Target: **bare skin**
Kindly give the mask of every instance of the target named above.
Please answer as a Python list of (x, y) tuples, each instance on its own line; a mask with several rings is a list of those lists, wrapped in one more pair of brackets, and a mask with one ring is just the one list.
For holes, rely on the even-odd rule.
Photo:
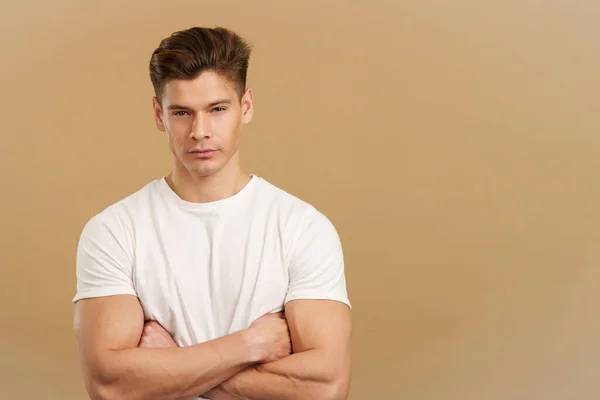
[[(150, 320), (144, 323), (142, 334), (138, 347), (151, 348), (174, 348), (179, 347), (168, 331), (161, 326), (157, 321)], [(243, 399), (247, 398), (237, 396), (227, 392), (222, 386), (217, 386), (202, 395), (212, 399), (230, 400)], [(275, 314), (268, 314), (255, 321), (250, 328), (255, 328), (267, 327), (273, 319), (285, 319), (283, 312)], [(282, 340), (281, 345), (282, 345), (281, 354), (288, 354), (291, 350), (291, 342)], [(272, 362), (278, 360), (277, 356), (271, 359), (267, 358), (265, 362)]]
[(135, 296), (119, 295), (79, 301), (77, 305), (75, 327), (85, 383), (92, 399), (181, 399), (193, 397), (206, 392), (246, 368), (257, 363), (279, 359), (289, 355), (291, 351), (290, 339), (287, 325), (282, 317), (269, 315), (257, 320), (255, 325), (245, 330), (207, 342), (187, 347), (174, 347), (170, 336), (155, 322), (144, 324), (141, 306)]
[(173, 156), (173, 168), (166, 181), (180, 197), (187, 201), (200, 203), (220, 200), (231, 196), (241, 190), (249, 180), (248, 174), (242, 171), (240, 163), (240, 147), (243, 126), (249, 123), (253, 116), (253, 92), (248, 88), (240, 99), (235, 87), (215, 72), (207, 71), (192, 81), (176, 80), (168, 82), (161, 99), (153, 98), (153, 105), (155, 121), (158, 130), (164, 133)]
[[(202, 395), (214, 400), (297, 398), (302, 399), (346, 399), (349, 391), (350, 361), (349, 357), (350, 329), (350, 321), (349, 310), (344, 304), (326, 301), (291, 301), (286, 311), (291, 315), (290, 328), (292, 332), (294, 355), (270, 362), (253, 365)], [(152, 327), (143, 339), (154, 346), (177, 346), (166, 330), (156, 323), (151, 321), (146, 324)], [(255, 327), (267, 322), (266, 316), (253, 323)], [(309, 327), (308, 321), (321, 325)], [(318, 360), (322, 364), (315, 364)]]

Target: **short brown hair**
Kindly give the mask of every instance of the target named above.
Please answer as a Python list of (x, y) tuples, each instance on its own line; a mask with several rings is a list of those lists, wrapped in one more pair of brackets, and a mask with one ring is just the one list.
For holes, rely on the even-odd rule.
[(241, 99), (246, 89), (246, 81), (248, 65), (252, 46), (237, 34), (223, 27), (208, 28), (204, 27), (193, 27), (188, 29), (175, 32), (160, 42), (159, 46), (153, 53), (149, 65), (150, 77), (157, 98), (160, 102), (162, 93), (167, 82), (173, 79), (191, 80), (196, 78), (203, 72), (208, 70), (216, 72), (227, 78), (236, 88)]

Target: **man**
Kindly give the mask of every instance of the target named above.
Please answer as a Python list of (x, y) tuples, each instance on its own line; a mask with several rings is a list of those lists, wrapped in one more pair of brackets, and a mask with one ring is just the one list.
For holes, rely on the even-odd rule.
[(166, 134), (174, 160), (173, 168), (165, 178), (155, 180), (89, 219), (81, 234), (77, 254), (77, 283), (75, 329), (85, 385), (92, 399), (177, 399), (197, 397), (215, 399), (346, 399), (349, 391), (351, 321), (350, 304), (347, 297), (342, 250), (337, 232), (329, 220), (312, 206), (255, 175), (244, 173), (240, 166), (239, 150), (242, 127), (253, 119), (253, 93), (245, 84), (251, 47), (240, 37), (227, 29), (190, 28), (165, 38), (151, 56), (150, 75), (154, 88), (153, 109), (157, 128)]

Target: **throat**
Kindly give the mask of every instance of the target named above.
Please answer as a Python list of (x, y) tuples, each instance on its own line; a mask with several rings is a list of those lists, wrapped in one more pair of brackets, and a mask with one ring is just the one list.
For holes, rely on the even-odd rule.
[(251, 176), (240, 170), (230, 176), (218, 174), (205, 177), (193, 177), (189, 175), (182, 175), (172, 171), (165, 179), (170, 188), (184, 201), (195, 203), (208, 203), (226, 199), (233, 196), (242, 190), (251, 181)]

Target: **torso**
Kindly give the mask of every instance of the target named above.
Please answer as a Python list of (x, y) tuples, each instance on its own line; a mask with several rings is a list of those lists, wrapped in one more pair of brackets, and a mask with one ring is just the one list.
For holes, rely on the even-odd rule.
[(184, 202), (171, 191), (163, 180), (156, 181), (147, 187), (148, 195), (137, 197), (133, 211), (132, 226), (134, 246), (133, 274), (134, 284), (146, 318), (155, 320), (171, 332), (179, 345), (184, 346), (203, 342), (247, 328), (254, 320), (267, 313), (282, 311), (288, 286), (288, 267), (286, 259), (287, 238), (299, 222), (306, 204), (280, 191), (258, 177), (253, 177), (248, 186), (235, 196), (224, 201), (200, 205)]

